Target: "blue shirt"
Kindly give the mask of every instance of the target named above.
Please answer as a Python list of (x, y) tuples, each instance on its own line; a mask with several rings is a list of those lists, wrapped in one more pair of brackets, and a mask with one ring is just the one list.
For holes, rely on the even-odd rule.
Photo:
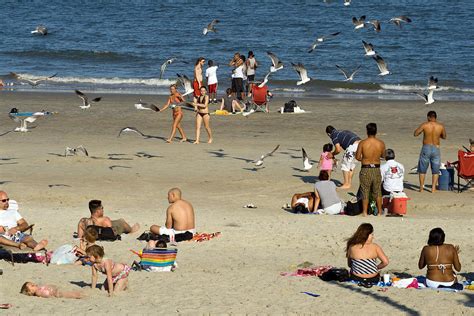
[(335, 129), (331, 132), (330, 137), (334, 145), (338, 144), (345, 150), (351, 145), (355, 142), (361, 140), (356, 134), (350, 131), (346, 130), (339, 131)]

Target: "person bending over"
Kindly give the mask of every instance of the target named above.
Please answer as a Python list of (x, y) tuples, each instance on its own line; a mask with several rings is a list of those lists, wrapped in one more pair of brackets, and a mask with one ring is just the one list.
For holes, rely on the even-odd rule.
[(293, 195), (291, 202), (291, 208), (294, 212), (295, 213), (305, 213), (314, 212), (315, 206), (315, 196), (314, 192), (307, 192), (303, 193), (297, 193)]

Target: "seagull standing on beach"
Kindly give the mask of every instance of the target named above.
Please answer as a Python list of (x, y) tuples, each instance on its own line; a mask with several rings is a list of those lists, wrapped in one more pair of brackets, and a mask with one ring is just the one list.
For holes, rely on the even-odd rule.
[(336, 66), (343, 74), (345, 78), (345, 81), (352, 81), (354, 76), (359, 70), (361, 67), (360, 65), (351, 73), (350, 74), (341, 67), (340, 66), (336, 64)]
[(365, 52), (365, 56), (372, 56), (376, 55), (376, 53), (374, 49), (373, 50), (373, 45), (370, 43), (368, 43), (363, 40), (362, 41)]
[(39, 84), (52, 78), (56, 76), (58, 74), (56, 73), (48, 77), (44, 77), (39, 79), (33, 80), (27, 79), (13, 72), (10, 72), (10, 75), (17, 80), (28, 83), (30, 85), (34, 87), (38, 86)]
[(299, 63), (297, 64), (291, 63), (292, 66), (295, 71), (297, 72), (300, 77), (300, 81), (297, 81), (297, 85), (301, 85), (306, 83), (310, 81), (312, 79), (307, 75), (307, 71), (303, 65), (304, 64)]
[(185, 96), (194, 92), (194, 91), (191, 80), (185, 75), (183, 75), (177, 74), (178, 80), (178, 81), (185, 90), (185, 93), (182, 95)]
[(47, 28), (43, 25), (38, 25), (35, 30), (31, 31), (32, 34), (37, 34), (42, 35), (44, 36), (48, 34), (48, 32)]
[(255, 161), (255, 166), (262, 166), (265, 158), (271, 156), (279, 149), (280, 145), (277, 145), (272, 151), (261, 156), (259, 160)]
[[(78, 90), (75, 90), (76, 95), (83, 100), (83, 105), (80, 106), (81, 109), (86, 109), (90, 108), (91, 104), (89, 101), (88, 97), (85, 94)], [(97, 98), (92, 99), (92, 102), (99, 102), (101, 99), (101, 97), (97, 97)]]
[(149, 104), (145, 102), (143, 102), (140, 98), (139, 102), (134, 104), (134, 105), (137, 110), (151, 110), (157, 112), (159, 112), (160, 111), (158, 107), (154, 104)]
[(355, 17), (352, 18), (352, 23), (354, 24), (354, 28), (355, 30), (360, 29), (365, 27), (365, 22), (366, 16), (364, 15), (358, 19)]
[(83, 145), (78, 145), (80, 146), (74, 147), (76, 148), (66, 147), (64, 156), (67, 157), (67, 156), (78, 155), (79, 152), (81, 152), (86, 156), (87, 156), (88, 158), (89, 154), (87, 150)]
[(158, 78), (162, 79), (163, 77), (163, 75), (168, 65), (169, 65), (175, 61), (177, 59), (175, 58), (171, 58), (167, 60), (161, 65), (160, 70), (160, 77)]
[(393, 23), (401, 29), (402, 27), (402, 23), (411, 23), (412, 21), (409, 17), (405, 16), (400, 16), (389, 19), (389, 22)]
[(267, 51), (267, 55), (268, 55), (272, 62), (272, 66), (270, 68), (270, 72), (275, 72), (282, 69), (283, 68), (283, 64), (282, 63), (276, 55), (269, 51)]
[(378, 55), (377, 55), (372, 58), (376, 61), (376, 62), (380, 72), (379, 75), (382, 76), (388, 75), (392, 73), (388, 70), (388, 69), (387, 65), (382, 57)]
[(303, 167), (306, 171), (310, 170), (313, 166), (311, 163), (309, 158), (304, 148), (302, 148), (303, 163)]
[(145, 135), (136, 128), (134, 127), (124, 127), (126, 128), (122, 128), (119, 132), (118, 136), (116, 137), (120, 137), (122, 133), (134, 132), (135, 133), (139, 134), (140, 136), (145, 137)]
[(313, 43), (308, 51), (308, 53), (309, 53), (313, 52), (316, 48), (318, 46), (325, 41), (325, 40), (331, 38), (329, 37), (334, 37), (340, 34), (342, 32), (337, 32), (317, 38)]
[(208, 24), (206, 28), (203, 29), (203, 35), (205, 35), (209, 32), (213, 32), (216, 33), (215, 25), (220, 22), (219, 20), (215, 19)]

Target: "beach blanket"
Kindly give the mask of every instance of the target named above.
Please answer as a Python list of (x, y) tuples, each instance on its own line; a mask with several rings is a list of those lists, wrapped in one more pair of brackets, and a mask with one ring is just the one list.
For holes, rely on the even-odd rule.
[(214, 238), (221, 236), (221, 232), (217, 232), (213, 233), (195, 233), (191, 241), (198, 242), (208, 241)]
[(18, 253), (10, 252), (4, 249), (0, 249), (0, 259), (14, 263), (26, 263), (30, 262), (37, 263), (42, 263), (49, 264), (50, 259), (51, 257), (51, 253), (39, 252)]

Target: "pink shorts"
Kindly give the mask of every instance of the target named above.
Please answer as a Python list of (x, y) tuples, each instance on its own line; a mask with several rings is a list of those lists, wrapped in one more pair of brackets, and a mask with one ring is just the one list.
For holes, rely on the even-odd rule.
[(208, 85), (208, 92), (211, 93), (217, 93), (217, 83), (213, 84)]

